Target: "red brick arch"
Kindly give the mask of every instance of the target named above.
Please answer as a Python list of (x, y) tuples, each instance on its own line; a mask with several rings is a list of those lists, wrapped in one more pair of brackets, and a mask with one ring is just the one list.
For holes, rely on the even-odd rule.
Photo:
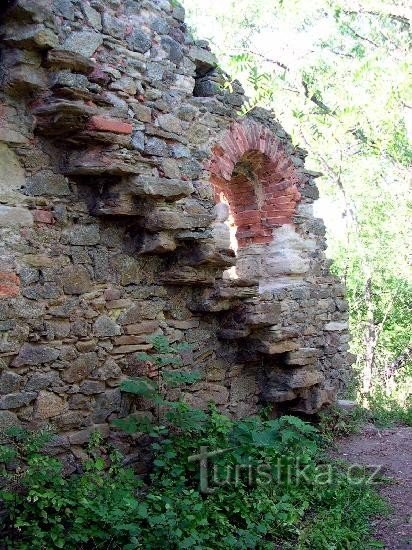
[(289, 155), (285, 151), (281, 140), (267, 128), (256, 122), (249, 120), (233, 123), (215, 146), (208, 166), (211, 173), (211, 181), (214, 190), (216, 202), (220, 202), (223, 194), (228, 203), (237, 229), (236, 236), (239, 248), (252, 244), (264, 244), (271, 241), (273, 229), (281, 225), (292, 222), (296, 205), (301, 197), (298, 188), (303, 182)]

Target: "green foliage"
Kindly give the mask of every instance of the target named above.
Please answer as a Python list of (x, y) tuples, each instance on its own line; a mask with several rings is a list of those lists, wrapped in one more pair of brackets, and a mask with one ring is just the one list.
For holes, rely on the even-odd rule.
[[(383, 511), (383, 505), (362, 474), (352, 484), (342, 468), (326, 462), (320, 450), (320, 436), (316, 429), (292, 415), (269, 421), (256, 417), (233, 421), (212, 407), (197, 424), (196, 430), (182, 427), (152, 441), (153, 469), (145, 483), (138, 479), (130, 468), (122, 467), (119, 452), (103, 446), (99, 433), (92, 436), (81, 473), (63, 477), (61, 461), (42, 454), (38, 446), (27, 448), (26, 443), (36, 437), (25, 433), (20, 440), (9, 435), (9, 457), (19, 456), (19, 464), (13, 457), (9, 468), (10, 476), (0, 494), (8, 514), (1, 534), (6, 548), (22, 549), (51, 548), (80, 549), (88, 547), (156, 550), (161, 549), (271, 549), (275, 547), (303, 549), (342, 549), (356, 546), (367, 548), (369, 543), (368, 523), (372, 515)], [(207, 450), (208, 471), (201, 470), (199, 453)], [(18, 491), (12, 479), (17, 471), (21, 471)]]
[(1, 450), (1, 462), (9, 468), (3, 470), (0, 497), (8, 513), (7, 518), (3, 518), (2, 539), (6, 548), (26, 549), (39, 548), (80, 548), (88, 542), (108, 548), (116, 540), (134, 541), (139, 531), (138, 525), (128, 523), (131, 517), (139, 518), (143, 505), (134, 497), (141, 483), (131, 470), (122, 467), (119, 453), (111, 448), (104, 457), (100, 451), (101, 436), (95, 433), (87, 449), (87, 459), (83, 465), (83, 472), (67, 478), (63, 476), (63, 463), (57, 459), (41, 452), (42, 447), (51, 434), (33, 434), (19, 430), (19, 432), (9, 431)]
[(379, 388), (373, 395), (369, 397), (368, 402), (370, 418), (378, 427), (390, 427), (396, 425), (401, 425), (412, 426), (412, 398), (410, 397), (402, 404), (399, 399), (393, 397), (389, 397)]
[(354, 410), (346, 410), (333, 405), (319, 414), (320, 419), (318, 429), (327, 442), (332, 442), (335, 438), (347, 436), (359, 432), (362, 426), (369, 418), (368, 411), (357, 405)]
[[(183, 387), (194, 383), (201, 379), (200, 373), (190, 369), (178, 369), (182, 364), (181, 353), (190, 350), (190, 346), (184, 343), (172, 346), (164, 335), (154, 336), (152, 341), (155, 352), (151, 354), (143, 353), (136, 354), (138, 359), (149, 363), (156, 368), (157, 374), (156, 381), (145, 377), (130, 379), (123, 381), (120, 387), (123, 392), (146, 399), (151, 400), (153, 405), (157, 407), (155, 412), (157, 424), (155, 426), (148, 416), (137, 416), (133, 414), (128, 417), (114, 420), (113, 425), (129, 434), (137, 432), (146, 433), (152, 436), (161, 436), (167, 428), (161, 423), (170, 424), (177, 428), (188, 431), (196, 430), (198, 425), (204, 421), (204, 413), (181, 402), (174, 402), (167, 399), (167, 388)], [(173, 370), (166, 370), (167, 365), (175, 368)]]

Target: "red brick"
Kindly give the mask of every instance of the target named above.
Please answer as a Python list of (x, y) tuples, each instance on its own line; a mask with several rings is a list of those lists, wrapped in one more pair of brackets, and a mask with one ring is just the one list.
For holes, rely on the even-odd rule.
[(38, 209), (32, 212), (33, 216), (35, 222), (39, 223), (48, 224), (53, 224), (55, 220), (53, 215), (50, 211)]
[(15, 273), (5, 272), (0, 272), (0, 298), (6, 298), (18, 296), (20, 292), (20, 282), (19, 278)]
[(108, 118), (98, 115), (93, 115), (89, 121), (87, 126), (89, 130), (93, 130), (109, 132), (124, 134), (131, 134), (134, 126), (130, 123), (124, 122), (118, 119), (112, 118)]
[(272, 236), (256, 236), (252, 238), (254, 244), (266, 244), (272, 241)]

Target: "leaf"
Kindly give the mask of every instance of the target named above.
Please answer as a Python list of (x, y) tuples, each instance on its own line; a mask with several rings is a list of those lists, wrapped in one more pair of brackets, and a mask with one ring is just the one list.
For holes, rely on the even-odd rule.
[(173, 371), (167, 371), (163, 373), (163, 377), (166, 382), (172, 386), (177, 386), (185, 384), (192, 384), (200, 380), (202, 377), (201, 373), (197, 372)]
[(140, 395), (146, 397), (152, 397), (157, 393), (157, 389), (153, 382), (150, 379), (143, 377), (139, 378), (126, 380), (121, 383), (120, 388), (122, 391), (136, 395)]
[(153, 428), (153, 424), (147, 416), (137, 417), (133, 415), (128, 416), (128, 417), (120, 419), (116, 419), (112, 421), (112, 425), (120, 429), (126, 433), (130, 434), (141, 433), (151, 433)]

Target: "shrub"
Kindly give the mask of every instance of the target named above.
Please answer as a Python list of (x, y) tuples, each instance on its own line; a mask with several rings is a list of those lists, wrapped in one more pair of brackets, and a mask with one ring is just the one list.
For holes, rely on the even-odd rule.
[(382, 504), (361, 475), (357, 484), (350, 484), (343, 469), (326, 462), (319, 450), (320, 436), (316, 429), (295, 417), (287, 416), (274, 420), (253, 417), (241, 420), (232, 420), (211, 408), (197, 426), (191, 425), (188, 430), (157, 426), (152, 429), (153, 469), (147, 479), (139, 479), (130, 468), (122, 466), (119, 454), (112, 448), (103, 449), (100, 435), (94, 435), (87, 449), (88, 457), (81, 472), (64, 478), (61, 461), (42, 453), (41, 448), (51, 434), (29, 434), (20, 430), (9, 432), (8, 439), (1, 448), (1, 461), (10, 468), (3, 471), (3, 488), (0, 494), (8, 515), (2, 528), (6, 548), (55, 548), (80, 549), (92, 545), (98, 548), (153, 549), (218, 549), (272, 549), (276, 547), (306, 549), (342, 549), (354, 546), (366, 547), (368, 543), (368, 518), (382, 509)]

